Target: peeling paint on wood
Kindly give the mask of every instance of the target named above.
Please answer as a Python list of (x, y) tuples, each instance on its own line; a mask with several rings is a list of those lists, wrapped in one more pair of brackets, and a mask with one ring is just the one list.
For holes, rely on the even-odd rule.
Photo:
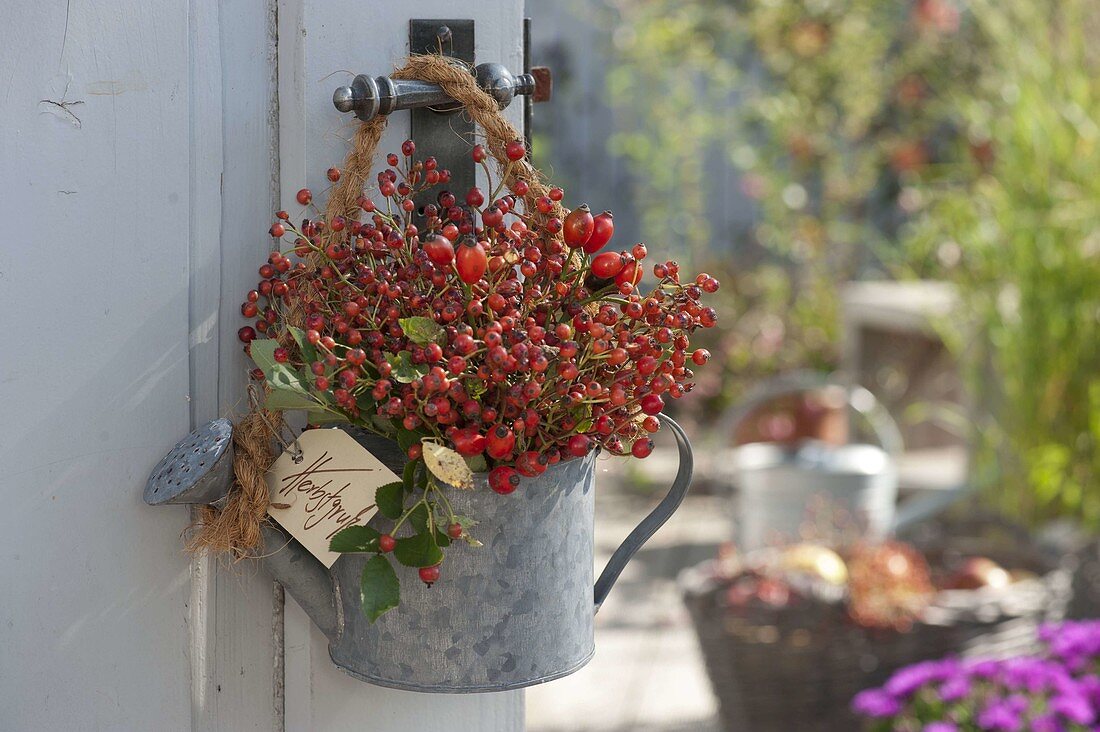
[(169, 0), (107, 3), (7, 3), (0, 36), (0, 174), (6, 184), (0, 214), (5, 221), (35, 222), (0, 236), (0, 308), (9, 322), (28, 325), (17, 347), (0, 349), (0, 403), (11, 418), (0, 424), (0, 493), (15, 498), (0, 515), (0, 576), (18, 590), (0, 594), (0, 730), (184, 730), (190, 728), (187, 609), (191, 576), (176, 539), (187, 522), (186, 511), (155, 513), (140, 502), (141, 477), (188, 428), (188, 360), (181, 358), (188, 331), (187, 226), (165, 226), (176, 219), (167, 196), (188, 186), (188, 99), (170, 100), (147, 92), (95, 98), (84, 92), (89, 80), (117, 78), (128, 69), (147, 68), (161, 93), (187, 80), (187, 8)]

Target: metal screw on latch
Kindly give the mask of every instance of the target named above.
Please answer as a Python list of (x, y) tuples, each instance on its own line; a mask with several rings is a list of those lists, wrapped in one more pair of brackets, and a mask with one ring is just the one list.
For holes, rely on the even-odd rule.
[(437, 30), (436, 35), (440, 45), (441, 53), (443, 44), (450, 44), (453, 38), (452, 30), (447, 25), (442, 25)]

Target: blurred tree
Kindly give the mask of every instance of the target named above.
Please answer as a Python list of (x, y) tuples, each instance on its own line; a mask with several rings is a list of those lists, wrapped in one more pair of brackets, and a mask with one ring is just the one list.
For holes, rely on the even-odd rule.
[[(720, 403), (735, 399), (746, 385), (776, 371), (796, 367), (829, 368), (838, 358), (838, 284), (900, 260), (911, 265), (899, 243), (900, 225), (922, 207), (921, 183), (937, 175), (959, 132), (958, 110), (947, 102), (951, 91), (974, 83), (982, 41), (946, 0), (919, 0), (913, 4), (883, 0), (621, 0), (608, 88), (622, 130), (611, 139), (611, 150), (632, 162), (647, 237), (682, 244), (683, 256), (709, 268), (726, 283), (726, 322), (734, 331), (716, 346), (727, 372), (700, 387)], [(728, 256), (709, 225), (714, 207), (741, 193), (757, 201), (759, 216), (739, 262)], [(707, 173), (706, 160), (719, 154), (743, 171), (739, 192), (725, 191)], [(939, 267), (934, 261), (913, 268), (923, 275)]]
[[(1094, 0), (959, 0), (621, 0), (609, 89), (622, 132), (611, 140), (611, 149), (632, 163), (648, 236), (682, 244), (685, 256), (712, 268), (726, 283), (727, 332), (715, 348), (727, 371), (700, 384), (715, 400), (735, 397), (744, 383), (781, 368), (828, 365), (835, 358), (838, 284), (871, 273), (946, 278), (958, 284), (964, 316), (944, 325), (946, 334), (967, 370), (976, 408), (977, 479), (1004, 508), (1029, 521), (1068, 513), (1100, 526), (1100, 157), (1100, 7)], [(741, 190), (759, 203), (752, 241), (765, 254), (757, 261), (717, 257), (708, 211), (730, 193), (707, 177), (706, 159), (721, 153), (742, 170)]]
[(953, 166), (927, 192), (929, 206), (908, 237), (913, 262), (939, 257), (953, 263), (944, 274), (958, 285), (968, 321), (964, 330), (953, 329), (955, 350), (964, 356), (980, 418), (976, 435), (979, 481), (1003, 508), (1033, 522), (1059, 515), (1083, 518), (1092, 529), (1100, 528), (1100, 117), (1100, 8), (1094, 0), (1061, 0), (1057, 3), (1036, 3), (1029, 0), (969, 0), (969, 13), (989, 48), (976, 86), (956, 90), (945, 100), (959, 110), (966, 132), (956, 140), (958, 160), (968, 155), (973, 164)]

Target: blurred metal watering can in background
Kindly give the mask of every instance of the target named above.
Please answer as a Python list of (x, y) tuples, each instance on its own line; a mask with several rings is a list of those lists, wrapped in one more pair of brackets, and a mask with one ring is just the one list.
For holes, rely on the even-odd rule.
[(863, 416), (879, 444), (833, 444), (814, 438), (791, 443), (753, 442), (736, 447), (730, 452), (729, 471), (738, 491), (735, 523), (737, 546), (744, 552), (781, 542), (797, 542), (811, 506), (818, 501), (838, 516), (849, 515), (860, 529), (861, 538), (882, 539), (904, 524), (935, 514), (954, 500), (956, 492), (906, 502), (904, 514), (897, 512), (898, 478), (897, 461), (903, 450), (903, 439), (897, 424), (871, 392), (860, 386), (845, 386), (818, 374), (800, 374), (769, 381), (753, 392), (729, 414), (718, 433), (725, 438), (737, 431), (744, 421), (760, 407), (778, 398), (826, 390), (840, 393), (842, 406)]

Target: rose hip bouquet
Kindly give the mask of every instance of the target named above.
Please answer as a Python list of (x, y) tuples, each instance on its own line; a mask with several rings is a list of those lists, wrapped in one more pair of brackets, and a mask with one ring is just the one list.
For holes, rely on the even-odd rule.
[[(707, 362), (710, 353), (690, 347), (689, 337), (697, 328), (715, 326), (717, 313), (701, 301), (720, 284), (706, 273), (685, 279), (673, 260), (652, 264), (653, 285), (642, 287), (648, 252), (644, 243), (623, 251), (608, 248), (615, 229), (610, 211), (594, 216), (585, 205), (566, 212), (560, 187), (535, 196), (530, 182), (513, 174), (526, 153), (522, 142), (508, 143), (495, 188), (484, 146), (475, 146), (472, 158), (485, 169), (490, 190), (447, 191), (450, 174), (431, 157), (419, 158), (410, 139), (377, 176), (377, 188), (359, 197), (356, 216), (315, 211), (310, 190), (297, 192), (306, 218), (279, 211), (270, 232), (279, 245), (260, 269), (260, 284), (246, 296), (241, 313), (254, 322), (238, 332), (268, 389), (267, 409), (307, 409), (310, 424), (349, 423), (397, 441), (410, 459), (401, 481), (378, 489), (377, 508), (394, 523), (386, 534), (364, 526), (347, 528), (333, 539), (332, 550), (376, 553), (420, 569), (420, 579), (429, 584), (439, 579), (444, 549), (457, 539), (478, 545), (470, 532), (477, 519), (454, 514), (447, 491), (473, 487), (473, 473), (486, 472), (488, 487), (505, 496), (560, 461), (579, 458), (596, 449), (643, 458), (649, 456), (665, 403), (692, 390), (693, 368)], [(342, 173), (333, 167), (327, 177), (336, 184)]]

